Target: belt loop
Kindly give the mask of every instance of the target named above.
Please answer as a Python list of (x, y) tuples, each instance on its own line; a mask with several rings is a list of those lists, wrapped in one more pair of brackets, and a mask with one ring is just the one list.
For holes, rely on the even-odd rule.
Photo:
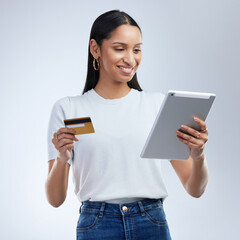
[(138, 201), (138, 204), (141, 212), (141, 216), (145, 216), (145, 211), (141, 201)]
[(100, 209), (99, 217), (102, 218), (103, 217), (103, 213), (105, 208), (105, 203), (103, 202)]
[(81, 212), (81, 210), (83, 206), (83, 202), (82, 201), (79, 209), (79, 215)]

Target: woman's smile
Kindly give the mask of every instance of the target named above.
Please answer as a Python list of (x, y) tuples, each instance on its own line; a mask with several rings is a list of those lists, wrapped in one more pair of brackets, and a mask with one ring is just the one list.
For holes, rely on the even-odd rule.
[(132, 75), (136, 72), (134, 70), (135, 66), (131, 67), (125, 66), (117, 66), (122, 72), (123, 73), (127, 75)]

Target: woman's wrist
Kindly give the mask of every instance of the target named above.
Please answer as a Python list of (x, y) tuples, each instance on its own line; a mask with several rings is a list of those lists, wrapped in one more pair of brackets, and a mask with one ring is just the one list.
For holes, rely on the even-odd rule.
[(204, 167), (205, 163), (205, 157), (204, 153), (199, 156), (194, 158), (193, 159), (193, 169), (199, 171), (199, 169), (202, 169)]
[(69, 160), (63, 157), (59, 154), (56, 159), (56, 163), (59, 165), (65, 166), (68, 161)]
[(204, 152), (203, 152), (197, 156), (196, 156), (192, 159), (196, 162), (203, 162), (205, 158)]

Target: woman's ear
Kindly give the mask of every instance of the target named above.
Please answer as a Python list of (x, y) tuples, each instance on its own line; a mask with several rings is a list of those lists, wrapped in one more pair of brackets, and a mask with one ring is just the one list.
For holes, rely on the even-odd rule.
[(90, 39), (90, 45), (89, 43), (90, 47), (90, 51), (92, 55), (95, 59), (98, 59), (100, 56), (100, 48), (95, 39)]

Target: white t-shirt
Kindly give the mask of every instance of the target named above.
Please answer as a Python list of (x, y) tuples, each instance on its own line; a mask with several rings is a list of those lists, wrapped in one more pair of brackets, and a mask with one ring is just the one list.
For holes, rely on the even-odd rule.
[(164, 97), (161, 93), (152, 93), (140, 92), (133, 89), (124, 97), (117, 99), (104, 99), (93, 89), (82, 95), (62, 98), (56, 102), (53, 108), (50, 119), (48, 133), (48, 160), (56, 159), (58, 153), (52, 142), (53, 133), (65, 125), (63, 119), (68, 119), (86, 117), (91, 117), (92, 122), (95, 132), (90, 134), (77, 135), (79, 141), (74, 143), (74, 148), (72, 154), (72, 158), (68, 161), (72, 166), (73, 176), (73, 180), (75, 187), (75, 193), (80, 201), (102, 201), (116, 203), (126, 202), (127, 199), (158, 198), (167, 198), (167, 192), (161, 176), (161, 160), (155, 159), (144, 159), (139, 156), (153, 124)]

